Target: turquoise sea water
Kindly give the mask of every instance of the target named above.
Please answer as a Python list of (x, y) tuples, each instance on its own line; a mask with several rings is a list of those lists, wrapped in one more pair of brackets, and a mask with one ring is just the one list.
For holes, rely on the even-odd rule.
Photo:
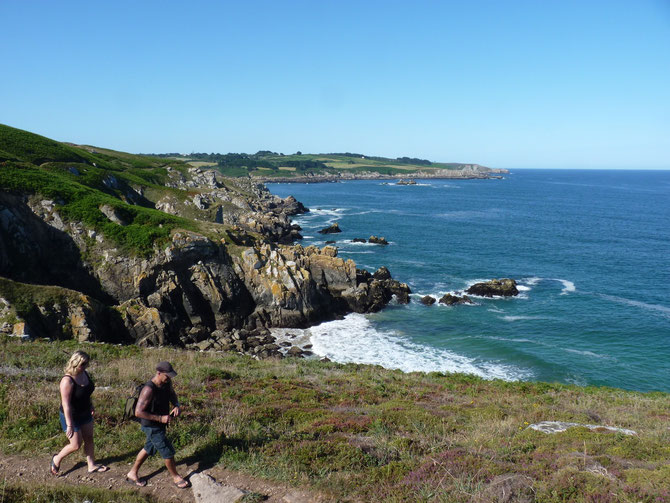
[[(614, 386), (632, 390), (670, 390), (670, 171), (516, 170), (502, 180), (424, 180), (413, 186), (400, 186), (373, 180), (318, 184), (267, 184), (270, 191), (281, 196), (293, 195), (313, 211), (294, 220), (303, 227), (304, 244), (323, 245), (326, 239), (336, 239), (341, 257), (354, 259), (358, 266), (372, 271), (385, 264), (395, 278), (408, 283), (414, 293), (410, 306), (392, 305), (376, 315), (353, 315), (306, 330), (298, 340), (313, 344), (313, 351), (336, 361), (372, 363), (408, 371), (465, 371), (488, 377)], [(420, 296), (462, 291), (476, 281), (504, 277), (515, 278), (521, 287), (521, 296), (507, 299), (476, 299), (475, 306), (424, 306), (418, 302)], [(350, 243), (353, 238), (373, 235), (386, 236), (390, 246)], [(316, 231), (337, 220), (343, 233), (324, 237)]]

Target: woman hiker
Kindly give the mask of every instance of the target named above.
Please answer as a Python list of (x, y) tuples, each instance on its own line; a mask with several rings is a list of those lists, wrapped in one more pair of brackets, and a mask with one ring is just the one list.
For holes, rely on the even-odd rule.
[(88, 473), (104, 472), (110, 469), (106, 466), (95, 462), (93, 432), (93, 421), (94, 409), (91, 399), (95, 386), (86, 370), (90, 360), (89, 355), (82, 351), (76, 351), (70, 358), (64, 370), (64, 375), (60, 382), (60, 394), (61, 398), (60, 417), (61, 426), (70, 442), (60, 452), (52, 456), (50, 468), (51, 475), (58, 476), (62, 460), (67, 456), (77, 451), (83, 444), (88, 467)]

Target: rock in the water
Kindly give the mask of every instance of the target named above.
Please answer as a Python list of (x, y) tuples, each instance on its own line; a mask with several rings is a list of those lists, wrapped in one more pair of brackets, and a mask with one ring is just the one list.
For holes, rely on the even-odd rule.
[(364, 238), (353, 238), (352, 241), (354, 243), (365, 243), (368, 241)]
[(519, 293), (516, 285), (516, 281), (512, 279), (506, 278), (504, 279), (495, 279), (485, 282), (475, 284), (466, 290), (466, 293), (483, 297), (504, 296), (515, 296)]
[(327, 227), (317, 231), (322, 234), (327, 234), (338, 233), (342, 232), (337, 222), (336, 222)]
[(378, 237), (373, 235), (372, 237), (371, 235), (368, 241), (371, 243), (383, 245), (387, 245), (389, 244), (385, 237)]
[(432, 305), (437, 301), (431, 296), (427, 295), (423, 297), (422, 297), (420, 301), (422, 304), (427, 305)]
[(467, 296), (460, 297), (452, 294), (446, 293), (439, 301), (439, 303), (447, 305), (464, 304), (474, 304)]
[(334, 244), (337, 242), (333, 240), (327, 240), (325, 243), (327, 245)]

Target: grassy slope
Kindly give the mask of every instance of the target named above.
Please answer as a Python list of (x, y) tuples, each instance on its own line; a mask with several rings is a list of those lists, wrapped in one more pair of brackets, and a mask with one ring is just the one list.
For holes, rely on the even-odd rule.
[[(318, 490), (340, 501), (494, 501), (500, 476), (511, 476), (518, 489), (543, 502), (669, 501), (670, 458), (669, 395), (660, 393), (644, 394), (604, 388), (584, 388), (554, 384), (484, 381), (470, 376), (414, 373), (405, 374), (372, 366), (336, 364), (302, 360), (258, 361), (236, 355), (89, 344), (83, 347), (93, 358), (91, 373), (99, 387), (110, 386), (96, 391), (96, 443), (100, 458), (117, 456), (129, 463), (144, 441), (137, 425), (120, 423), (123, 402), (135, 383), (148, 379), (157, 360), (170, 359), (179, 373), (175, 385), (185, 409), (183, 416), (170, 429), (181, 460), (224, 464), (227, 468)], [(0, 365), (5, 375), (0, 376), (0, 451), (45, 457), (65, 444), (57, 419), (58, 396), (57, 389), (62, 367), (76, 345), (70, 342), (20, 344), (3, 338)], [(527, 429), (528, 424), (544, 420), (559, 420), (624, 427), (639, 431), (636, 437), (577, 428), (553, 436)], [(153, 459), (148, 463), (157, 467), (161, 461)]]
[[(194, 228), (194, 223), (152, 209), (124, 203), (124, 186), (140, 186), (164, 193), (171, 192), (163, 184), (167, 179), (164, 160), (139, 156), (95, 148), (74, 146), (56, 142), (47, 138), (0, 124), (0, 190), (41, 195), (59, 202), (60, 213), (66, 219), (81, 222), (99, 232), (130, 253), (150, 254), (155, 244), (166, 241), (173, 229), (180, 228)], [(104, 204), (115, 207), (130, 225), (122, 226), (110, 221), (98, 208)], [(115, 189), (104, 183), (112, 175), (121, 186)], [(170, 162), (177, 169), (187, 169), (181, 162)]]

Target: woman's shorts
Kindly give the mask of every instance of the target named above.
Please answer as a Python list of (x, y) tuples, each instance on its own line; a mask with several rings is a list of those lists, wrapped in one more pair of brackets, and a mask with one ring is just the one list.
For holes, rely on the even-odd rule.
[(169, 459), (175, 457), (175, 450), (171, 442), (167, 437), (165, 428), (148, 426), (142, 426), (141, 429), (146, 435), (146, 441), (144, 449), (150, 456), (158, 452), (163, 459)]
[[(93, 418), (90, 412), (85, 415), (73, 418), (73, 422), (72, 427), (75, 432), (80, 431), (81, 427), (93, 421)], [(65, 417), (63, 411), (60, 411), (60, 420), (61, 426), (64, 432), (66, 432), (67, 428), (66, 418)]]

